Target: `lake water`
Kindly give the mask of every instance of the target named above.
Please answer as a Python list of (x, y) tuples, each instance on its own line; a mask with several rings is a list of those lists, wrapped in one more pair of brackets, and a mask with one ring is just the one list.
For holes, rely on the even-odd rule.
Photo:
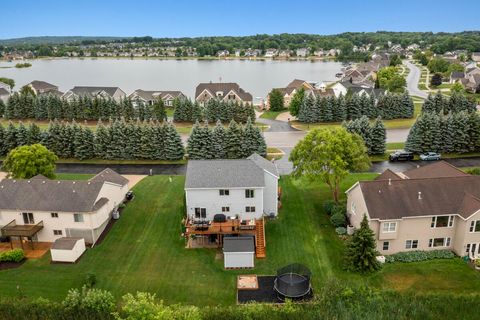
[[(42, 80), (59, 86), (60, 91), (65, 91), (75, 86), (118, 86), (128, 94), (136, 89), (153, 90), (179, 90), (188, 96), (193, 97), (196, 85), (201, 82), (237, 82), (242, 88), (251, 93), (256, 101), (266, 96), (273, 87), (284, 87), (292, 80), (296, 78), (316, 82), (329, 82), (337, 80), (334, 75), (340, 71), (342, 64), (337, 62), (311, 61), (233, 60), (168, 60), (146, 59), (86, 59), (57, 59), (28, 61), (33, 65), (29, 68), (0, 68), (0, 77), (7, 77), (16, 80), (16, 91), (22, 86), (34, 80)], [(16, 62), (0, 62), (0, 67), (13, 67)]]

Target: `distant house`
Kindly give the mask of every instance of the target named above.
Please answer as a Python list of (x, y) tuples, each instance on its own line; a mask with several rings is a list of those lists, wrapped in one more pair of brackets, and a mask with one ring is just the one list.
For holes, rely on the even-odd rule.
[(195, 100), (200, 103), (205, 103), (212, 98), (217, 99), (224, 101), (239, 102), (253, 103), (253, 99), (252, 95), (244, 90), (236, 83), (211, 83), (200, 83), (196, 88), (195, 96)]
[(267, 49), (264, 56), (266, 58), (271, 58), (275, 57), (278, 53), (277, 49)]
[(405, 251), (420, 250), (448, 249), (453, 251), (460, 256), (480, 256), (480, 176), (469, 175), (445, 162), (441, 161), (434, 164), (424, 166), (401, 173), (387, 170), (373, 181), (362, 181), (355, 183), (347, 192), (347, 214), (351, 225), (355, 228), (359, 228), (364, 215), (368, 217), (370, 228), (374, 231), (378, 251), (384, 255)]
[(457, 82), (460, 81), (465, 78), (465, 73), (460, 71), (453, 71), (450, 76), (450, 83), (452, 84)]
[(300, 48), (296, 50), (296, 56), (299, 57), (307, 57), (309, 54), (309, 49), (307, 48)]
[(216, 56), (221, 57), (226, 57), (230, 55), (230, 52), (227, 50), (219, 50), (216, 54)]
[(106, 169), (89, 180), (51, 180), (43, 176), (39, 175), (29, 179), (4, 179), (0, 181), (0, 222), (2, 235), (12, 237), (27, 238), (33, 241), (52, 242), (59, 238), (65, 237), (76, 237), (85, 239), (85, 243), (94, 244), (105, 229), (114, 212), (124, 200), (125, 196), (128, 191), (128, 180), (110, 169)]
[(58, 86), (51, 84), (47, 82), (35, 80), (26, 85), (32, 89), (32, 90), (37, 96), (50, 94), (58, 96), (62, 96), (64, 94), (63, 93), (59, 91)]
[(360, 83), (354, 84), (349, 81), (341, 81), (332, 86), (332, 90), (333, 90), (336, 97), (341, 95), (345, 96), (348, 93), (356, 94), (360, 95), (365, 94), (368, 96), (372, 96), (377, 100), (381, 95), (385, 93), (385, 89), (377, 89), (370, 83)]
[[(295, 79), (284, 88), (274, 88), (281, 92), (284, 98), (284, 106), (288, 106), (296, 92), (298, 92), (302, 87), (305, 91), (306, 95), (314, 94), (322, 96), (333, 96), (334, 94), (333, 89), (327, 89), (324, 85), (319, 88), (316, 88), (314, 83), (311, 83), (307, 81), (299, 79)], [(270, 96), (267, 97), (266, 109), (270, 109)]]
[(153, 103), (159, 99), (163, 99), (165, 106), (173, 106), (174, 99), (179, 98), (185, 98), (185, 95), (180, 91), (164, 91), (160, 90), (152, 91), (148, 91), (137, 89), (132, 93), (128, 96), (132, 101), (134, 105), (138, 100), (142, 101), (145, 105), (153, 105)]
[(278, 212), (278, 184), (279, 174), (275, 164), (254, 153), (253, 155), (246, 159), (226, 160), (192, 160), (188, 162), (185, 185), (186, 213), (186, 230), (185, 234), (188, 240), (187, 247), (210, 246), (222, 246), (224, 237), (231, 236), (254, 236), (255, 240), (257, 257), (265, 255), (265, 244), (263, 219), (265, 215), (275, 217)]
[(75, 98), (84, 97), (84, 96), (93, 98), (97, 97), (102, 98), (109, 98), (119, 102), (126, 97), (126, 93), (118, 87), (98, 87), (80, 86), (76, 86), (64, 93), (63, 97), (69, 101)]
[(5, 87), (0, 87), (0, 100), (4, 102), (5, 103), (7, 102), (10, 96), (10, 91), (4, 88)]
[(480, 52), (473, 52), (472, 55), (472, 60), (478, 63), (479, 61), (480, 63)]

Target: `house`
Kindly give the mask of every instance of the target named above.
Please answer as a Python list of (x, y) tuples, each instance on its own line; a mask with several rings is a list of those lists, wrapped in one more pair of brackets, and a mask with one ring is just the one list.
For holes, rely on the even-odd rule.
[(460, 81), (465, 78), (465, 73), (460, 71), (453, 71), (450, 76), (450, 83), (452, 84), (457, 82)]
[(480, 52), (473, 52), (472, 55), (472, 60), (478, 63), (479, 61), (480, 63)]
[(338, 97), (341, 95), (345, 96), (348, 93), (356, 94), (360, 95), (365, 94), (370, 97), (371, 95), (377, 100), (381, 95), (385, 93), (385, 89), (378, 89), (374, 88), (372, 84), (368, 82), (364, 83), (360, 83), (354, 84), (349, 81), (340, 81), (333, 85), (331, 89), (332, 89), (336, 97)]
[(267, 49), (264, 56), (266, 58), (271, 58), (275, 57), (278, 53), (277, 49)]
[(32, 90), (37, 96), (51, 94), (59, 96), (63, 95), (63, 93), (59, 91), (59, 90), (58, 86), (51, 84), (47, 82), (35, 80), (26, 85), (32, 89)]
[(126, 97), (126, 93), (118, 87), (98, 87), (80, 86), (76, 86), (64, 93), (63, 98), (64, 98), (70, 101), (74, 99), (78, 99), (80, 97), (87, 97), (94, 98), (96, 97), (101, 98), (112, 99), (119, 102)]
[(3, 87), (0, 87), (0, 100), (5, 103), (7, 102), (10, 96), (10, 91), (7, 89)]
[(165, 106), (169, 107), (173, 106), (174, 99), (179, 98), (185, 98), (186, 96), (180, 91), (164, 91), (160, 90), (152, 91), (148, 91), (137, 89), (127, 97), (130, 98), (135, 106), (136, 101), (140, 101), (147, 105), (153, 105), (153, 103), (159, 99), (162, 99), (165, 105)]
[(210, 82), (208, 83), (201, 83), (196, 87), (195, 100), (200, 103), (205, 104), (209, 99), (215, 98), (225, 102), (229, 101), (234, 102), (245, 102), (250, 104), (253, 103), (253, 99), (252, 95), (244, 90), (236, 83), (214, 83)]
[(113, 213), (123, 201), (128, 190), (128, 180), (110, 169), (105, 169), (89, 180), (76, 181), (66, 180), (51, 180), (41, 175), (36, 176), (30, 179), (4, 179), (0, 181), (0, 220), (1, 232), (3, 236), (17, 237), (21, 240), (28, 237), (33, 242), (37, 241), (44, 242), (53, 242), (59, 238), (65, 237), (77, 237), (85, 239), (86, 243), (94, 245), (105, 229)]
[(299, 57), (307, 57), (309, 54), (309, 49), (307, 48), (300, 48), (296, 50), (296, 56)]
[(368, 217), (370, 228), (374, 231), (377, 244), (377, 250), (384, 255), (405, 251), (418, 250), (448, 249), (454, 251), (459, 256), (480, 254), (480, 177), (467, 174), (444, 161), (401, 172), (386, 171), (372, 181), (362, 181), (355, 183), (347, 192), (347, 215), (352, 226), (358, 229), (364, 215)]
[(222, 247), (226, 236), (254, 236), (257, 257), (265, 257), (264, 216), (275, 217), (278, 213), (278, 183), (279, 175), (276, 165), (257, 154), (253, 155), (246, 159), (224, 160), (192, 160), (188, 162), (185, 185), (186, 212), (185, 227), (185, 234), (187, 241), (187, 247)]
[[(284, 98), (284, 103), (286, 107), (290, 104), (291, 100), (295, 94), (297, 92), (302, 88), (306, 91), (314, 91), (315, 87), (313, 83), (310, 83), (304, 80), (296, 79), (295, 79), (289, 83), (285, 88), (275, 88), (281, 92)], [(269, 109), (270, 107), (270, 100), (268, 95), (267, 100), (266, 108)]]

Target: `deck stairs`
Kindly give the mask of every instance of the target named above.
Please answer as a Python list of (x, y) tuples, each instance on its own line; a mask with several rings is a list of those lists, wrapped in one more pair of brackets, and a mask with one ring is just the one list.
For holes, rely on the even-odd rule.
[(256, 220), (255, 237), (256, 254), (256, 258), (266, 258), (266, 244), (265, 235), (264, 218)]

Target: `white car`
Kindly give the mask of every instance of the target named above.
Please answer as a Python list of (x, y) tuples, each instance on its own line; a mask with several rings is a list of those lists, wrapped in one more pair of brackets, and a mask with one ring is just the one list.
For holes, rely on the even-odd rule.
[(420, 159), (423, 161), (428, 161), (439, 160), (441, 159), (441, 155), (438, 153), (432, 152), (428, 152), (420, 155)]

